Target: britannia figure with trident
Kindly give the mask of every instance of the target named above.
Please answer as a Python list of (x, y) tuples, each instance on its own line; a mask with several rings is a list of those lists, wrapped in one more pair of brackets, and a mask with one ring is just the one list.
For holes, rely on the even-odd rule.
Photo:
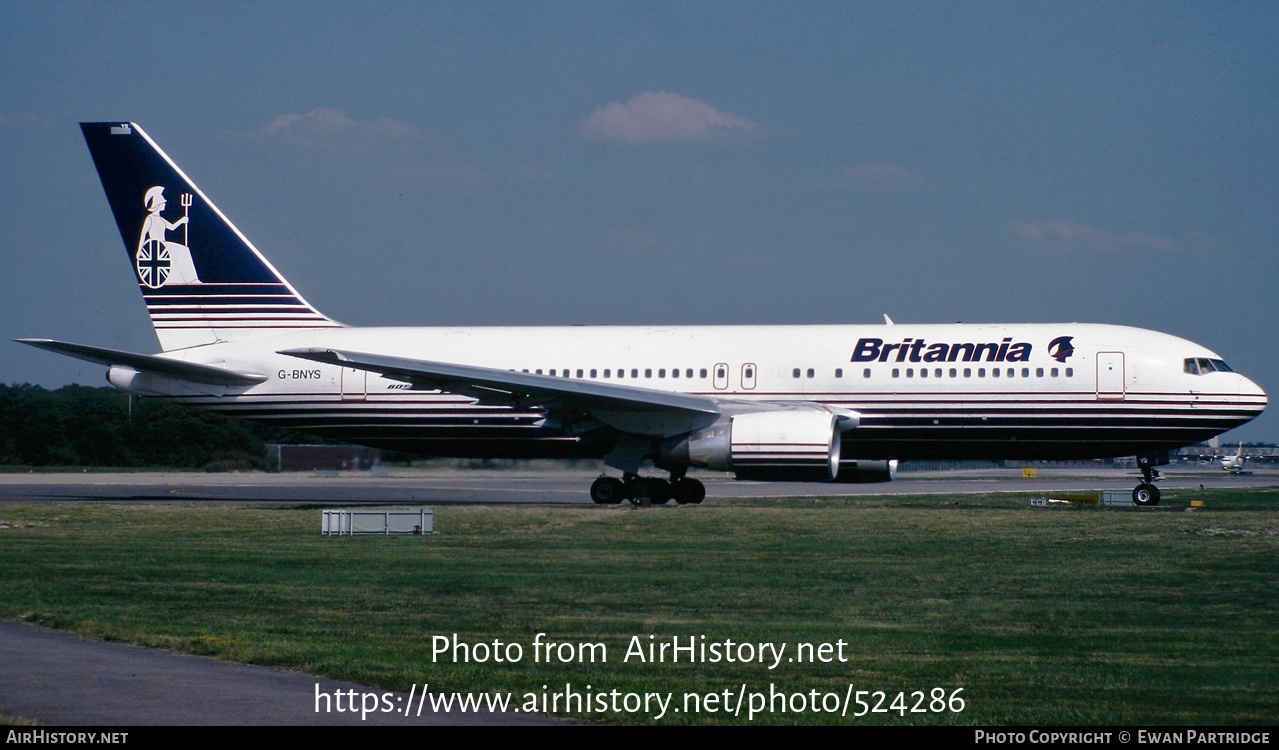
[[(168, 284), (201, 284), (188, 245), (189, 208), (192, 204), (192, 195), (186, 194), (181, 195), (181, 202), (184, 208), (184, 216), (172, 223), (161, 215), (167, 205), (163, 186), (153, 186), (144, 195), (144, 205), (149, 213), (144, 221), (136, 254), (136, 265), (139, 277), (144, 286), (155, 289)], [(184, 244), (167, 240), (167, 231), (184, 227)]]

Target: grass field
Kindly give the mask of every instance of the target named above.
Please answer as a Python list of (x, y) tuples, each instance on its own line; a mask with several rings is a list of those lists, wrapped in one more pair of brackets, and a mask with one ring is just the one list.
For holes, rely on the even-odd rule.
[[(0, 506), (0, 614), (89, 635), (291, 669), (398, 690), (430, 682), (432, 690), (533, 691), (569, 683), (598, 690), (722, 693), (724, 689), (844, 694), (848, 687), (888, 693), (962, 689), (963, 712), (879, 713), (855, 719), (811, 711), (763, 713), (752, 723), (1231, 724), (1279, 722), (1279, 511), (1279, 490), (1168, 493), (1159, 509), (1030, 508), (1024, 495), (708, 501), (700, 507), (438, 507), (435, 536), (324, 538), (318, 508), (205, 505), (16, 504)], [(651, 636), (788, 645), (846, 642), (844, 663), (641, 663), (623, 660), (630, 638)], [(432, 661), (432, 636), (456, 634), (463, 642), (516, 642), (525, 650), (520, 663)], [(531, 644), (539, 631), (555, 642), (606, 644), (606, 663), (534, 663)], [(746, 718), (706, 712), (667, 714), (660, 723), (746, 723)], [(647, 714), (593, 713), (579, 718), (620, 724), (653, 721)], [(1206, 509), (1185, 512), (1190, 499), (1205, 499)]]

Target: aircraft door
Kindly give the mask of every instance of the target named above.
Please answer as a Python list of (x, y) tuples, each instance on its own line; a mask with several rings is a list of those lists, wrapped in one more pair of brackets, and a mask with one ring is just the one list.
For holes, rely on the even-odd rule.
[(718, 363), (714, 366), (713, 375), (713, 387), (718, 390), (724, 390), (728, 388), (728, 375), (729, 369), (727, 363)]
[(366, 397), (367, 371), (353, 368), (342, 368), (341, 375), (341, 401), (364, 401)]
[(1125, 371), (1124, 354), (1120, 352), (1099, 352), (1096, 356), (1097, 379), (1096, 392), (1098, 400), (1122, 400), (1125, 396)]
[(755, 364), (751, 363), (742, 364), (741, 386), (744, 390), (753, 390), (756, 385), (756, 378), (757, 368)]

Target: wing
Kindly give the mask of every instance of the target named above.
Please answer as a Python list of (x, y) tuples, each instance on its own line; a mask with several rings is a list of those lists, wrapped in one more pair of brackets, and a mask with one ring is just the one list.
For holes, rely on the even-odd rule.
[(439, 389), (468, 396), (489, 404), (542, 407), (552, 411), (588, 413), (607, 425), (628, 433), (666, 437), (690, 432), (713, 424), (723, 413), (721, 401), (709, 397), (505, 370), (339, 350), (307, 348), (285, 350), (278, 353), (323, 363), (375, 372), (392, 379), (410, 383), (417, 389)]

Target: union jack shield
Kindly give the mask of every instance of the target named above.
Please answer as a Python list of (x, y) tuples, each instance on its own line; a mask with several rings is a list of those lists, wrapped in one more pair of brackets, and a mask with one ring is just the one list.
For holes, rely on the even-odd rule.
[(136, 258), (136, 266), (140, 281), (145, 286), (153, 289), (160, 288), (167, 281), (171, 268), (169, 253), (163, 242), (153, 239), (149, 239), (140, 245)]

